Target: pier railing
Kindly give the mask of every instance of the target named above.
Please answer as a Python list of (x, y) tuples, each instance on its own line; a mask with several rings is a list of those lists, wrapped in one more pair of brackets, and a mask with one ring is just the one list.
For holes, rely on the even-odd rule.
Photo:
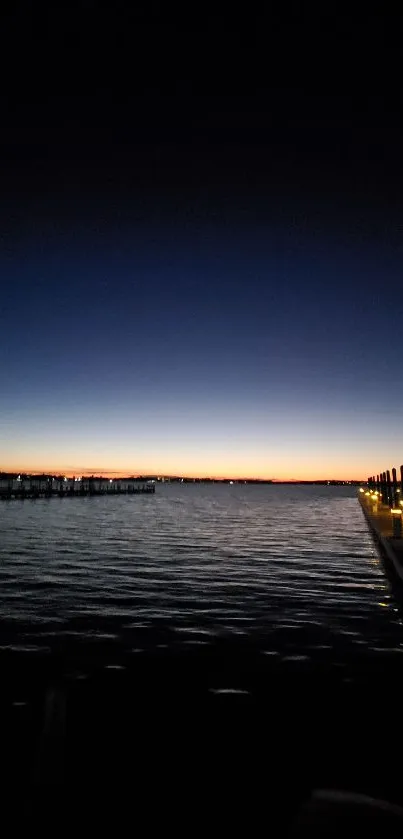
[(403, 465), (401, 465), (398, 473), (395, 467), (367, 478), (367, 489), (360, 487), (360, 495), (367, 508), (371, 508), (372, 515), (390, 514), (393, 528), (393, 535), (397, 538), (402, 538), (403, 493)]
[(399, 478), (396, 468), (392, 468), (376, 475), (369, 477), (367, 481), (368, 491), (379, 494), (383, 504), (391, 508), (399, 507), (403, 507), (403, 465), (400, 465)]

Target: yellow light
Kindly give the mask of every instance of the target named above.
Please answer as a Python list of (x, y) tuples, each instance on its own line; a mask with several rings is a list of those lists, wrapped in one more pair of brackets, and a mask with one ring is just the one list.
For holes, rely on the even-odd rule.
[(364, 493), (364, 489), (362, 487), (359, 489), (360, 493)]
[(397, 508), (392, 508), (391, 510), (391, 514), (394, 515), (402, 515), (402, 510), (401, 510)]
[(365, 493), (366, 496), (370, 496), (370, 492), (368, 491), (366, 492)]

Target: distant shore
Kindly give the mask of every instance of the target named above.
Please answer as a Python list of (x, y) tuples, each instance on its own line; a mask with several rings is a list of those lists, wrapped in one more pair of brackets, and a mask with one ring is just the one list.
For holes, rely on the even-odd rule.
[[(305, 480), (289, 480), (250, 478), (232, 478), (196, 477), (164, 475), (132, 475), (124, 477), (120, 476), (114, 476), (114, 480), (171, 483), (231, 484), (272, 485), (322, 485), (341, 486), (345, 485), (358, 486), (362, 485), (365, 481), (357, 479), (351, 480), (329, 479)], [(11, 480), (32, 478), (45, 479), (62, 480), (66, 477), (60, 474), (41, 472), (4, 472), (0, 471), (0, 480)], [(86, 472), (85, 478), (100, 480), (110, 479), (110, 475), (94, 474), (89, 476)]]

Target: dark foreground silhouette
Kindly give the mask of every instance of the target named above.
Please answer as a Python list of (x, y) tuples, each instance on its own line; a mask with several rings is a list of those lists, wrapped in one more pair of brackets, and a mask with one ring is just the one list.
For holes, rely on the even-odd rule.
[[(269, 662), (255, 646), (227, 641), (211, 647), (178, 652), (163, 650), (134, 657), (135, 661), (105, 666), (101, 656), (84, 669), (78, 655), (39, 662), (3, 651), (2, 728), (2, 784), (4, 807), (11, 807), (15, 824), (29, 820), (51, 828), (79, 819), (88, 826), (114, 824), (114, 830), (135, 830), (150, 830), (153, 825), (197, 834), (198, 830), (243, 829), (277, 835), (288, 831), (315, 789), (340, 790), (371, 796), (398, 805), (403, 799), (397, 760), (403, 748), (400, 719), (401, 674), (395, 658), (391, 667), (368, 658), (335, 671), (330, 665), (312, 666), (305, 661)], [(366, 807), (360, 809), (358, 818), (365, 818)], [(305, 830), (303, 819), (298, 829)]]

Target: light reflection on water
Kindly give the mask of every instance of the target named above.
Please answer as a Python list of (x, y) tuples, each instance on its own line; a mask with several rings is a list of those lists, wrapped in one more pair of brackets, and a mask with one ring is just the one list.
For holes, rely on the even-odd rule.
[(255, 639), (265, 654), (282, 654), (286, 660), (301, 660), (313, 656), (338, 658), (359, 645), (370, 651), (399, 650), (403, 639), (399, 615), (352, 487), (166, 485), (158, 487), (155, 496), (124, 496), (113, 498), (56, 499), (2, 503), (0, 507), (2, 538), (0, 553), (0, 612), (3, 646), (36, 650), (49, 649), (62, 638), (69, 645), (84, 639), (140, 650), (193, 643), (207, 644), (223, 637)]

